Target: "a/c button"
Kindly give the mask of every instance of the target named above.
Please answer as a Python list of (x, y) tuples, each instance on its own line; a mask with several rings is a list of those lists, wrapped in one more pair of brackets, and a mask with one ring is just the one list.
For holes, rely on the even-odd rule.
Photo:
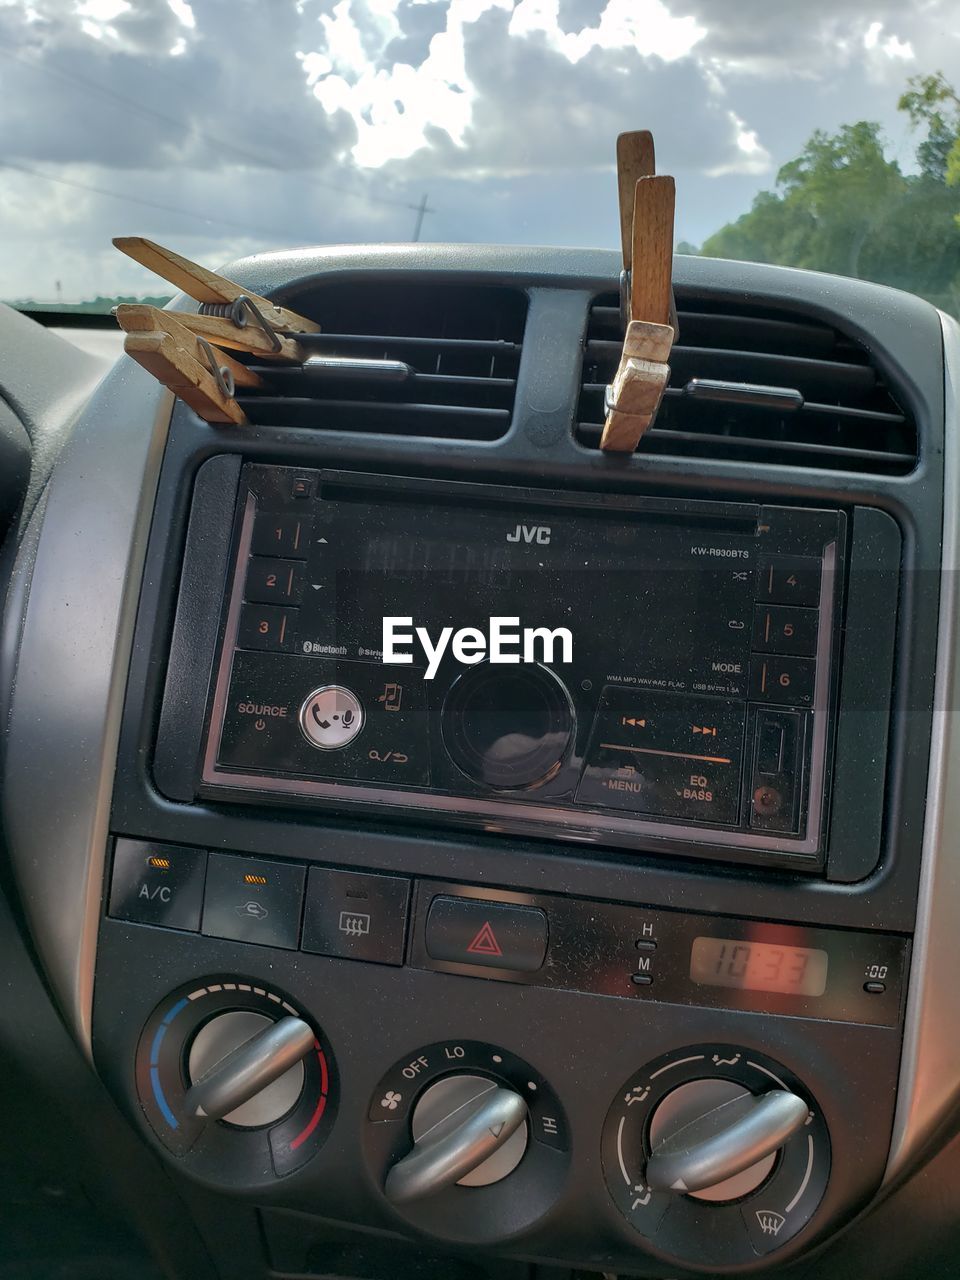
[(119, 838), (116, 842), (111, 886), (109, 915), (119, 919), (190, 931), (199, 930), (207, 856), (204, 850)]

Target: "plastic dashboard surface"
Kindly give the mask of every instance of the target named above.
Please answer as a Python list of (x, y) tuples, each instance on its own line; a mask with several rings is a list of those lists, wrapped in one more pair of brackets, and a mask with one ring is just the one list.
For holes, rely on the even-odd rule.
[[(218, 1167), (215, 1148), (200, 1148), (192, 1178), (220, 1197), (221, 1226), (206, 1219), (207, 1247), (230, 1269), (232, 1229), (240, 1234), (253, 1211), (313, 1213), (404, 1237), (421, 1231), (450, 1247), (476, 1240), (500, 1256), (559, 1258), (654, 1275), (674, 1253), (666, 1211), (663, 1242), (616, 1207), (599, 1162), (600, 1135), (617, 1092), (648, 1064), (693, 1044), (722, 1059), (743, 1050), (799, 1088), (827, 1121), (833, 1172), (808, 1228), (776, 1227), (777, 1205), (758, 1205), (767, 1225), (727, 1215), (729, 1241), (761, 1232), (751, 1265), (762, 1266), (780, 1233), (776, 1257), (794, 1257), (866, 1205), (881, 1184), (894, 1134), (900, 1164), (915, 1158), (934, 1117), (896, 1095), (904, 1025), (876, 1026), (548, 989), (406, 964), (391, 966), (107, 919), (108, 833), (342, 873), (414, 878), (444, 887), (482, 886), (495, 895), (548, 895), (807, 928), (913, 937), (920, 879), (940, 582), (943, 383), (941, 322), (925, 305), (868, 286), (734, 264), (677, 261), (677, 288), (716, 303), (748, 295), (765, 307), (789, 306), (844, 327), (881, 357), (925, 441), (919, 467), (896, 479), (715, 462), (602, 458), (571, 439), (580, 346), (590, 299), (613, 286), (614, 255), (440, 248), (269, 257), (239, 267), (249, 286), (304, 306), (319, 277), (343, 280), (362, 272), (513, 284), (527, 290), (530, 304), (513, 426), (502, 440), (484, 445), (268, 428), (216, 434), (178, 405), (170, 421), (147, 379), (121, 366), (90, 404), (54, 477), (38, 542), (12, 703), (4, 803), (14, 863), (37, 944), (73, 1028), (135, 1124), (144, 1127), (134, 1068), (142, 1030), (175, 991), (234, 982), (274, 990), (318, 1029), (318, 1042), (336, 1063), (339, 1084), (325, 1145), (287, 1177), (244, 1176), (242, 1160)], [(202, 725), (190, 710), (203, 702), (216, 639), (209, 626), (210, 593), (184, 562), (183, 588), (196, 595), (196, 628), (174, 635), (182, 549), (199, 546), (208, 581), (227, 579), (230, 517), (244, 460), (608, 492), (837, 506), (864, 530), (865, 565), (890, 573), (883, 528), (892, 520), (902, 536), (886, 798), (862, 817), (854, 779), (871, 776), (860, 721), (841, 720), (826, 876), (793, 877), (760, 868), (724, 870), (656, 855), (627, 859), (599, 845), (589, 856), (543, 837), (456, 834), (416, 820), (393, 824), (358, 813), (321, 815), (196, 797), (192, 781)], [(401, 1129), (363, 1127), (378, 1084), (392, 1068), (459, 1045), (461, 1037), (529, 1065), (569, 1123), (569, 1145), (560, 1165), (537, 1149), (527, 1219), (492, 1187), (478, 1189), (479, 1217), (461, 1216), (457, 1199), (399, 1216), (382, 1198), (383, 1173), (404, 1147)], [(165, 717), (179, 735), (181, 761), (153, 757), (172, 637), (174, 663), (194, 646)], [(931, 997), (915, 962), (903, 1015), (916, 1038), (921, 1005)], [(61, 770), (72, 782), (54, 803), (32, 765), (42, 755), (48, 777)], [(907, 1040), (903, 1081), (912, 1087), (918, 1039)], [(868, 662), (843, 673), (850, 684), (870, 683)], [(154, 435), (134, 436), (128, 422), (155, 418)], [(102, 501), (107, 483), (121, 495), (107, 514)], [(846, 649), (870, 653), (867, 629)], [(874, 855), (849, 856), (865, 833)], [(162, 1153), (166, 1145), (147, 1126), (144, 1137)], [(97, 523), (77, 538), (86, 508)]]

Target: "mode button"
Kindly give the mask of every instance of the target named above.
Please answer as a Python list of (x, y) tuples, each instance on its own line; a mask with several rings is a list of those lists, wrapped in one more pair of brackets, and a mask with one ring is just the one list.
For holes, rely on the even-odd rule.
[(541, 909), (456, 896), (437, 896), (432, 902), (426, 923), (425, 940), (427, 952), (433, 960), (524, 972), (535, 972), (542, 967), (546, 954), (548, 938), (547, 916)]

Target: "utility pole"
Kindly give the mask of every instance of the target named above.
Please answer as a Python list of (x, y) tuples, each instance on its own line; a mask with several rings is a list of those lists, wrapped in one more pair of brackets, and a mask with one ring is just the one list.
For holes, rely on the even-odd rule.
[(428, 206), (428, 195), (424, 194), (419, 206), (413, 206), (416, 210), (417, 216), (414, 230), (412, 238), (413, 242), (419, 242), (421, 234), (424, 218), (426, 214), (436, 212)]

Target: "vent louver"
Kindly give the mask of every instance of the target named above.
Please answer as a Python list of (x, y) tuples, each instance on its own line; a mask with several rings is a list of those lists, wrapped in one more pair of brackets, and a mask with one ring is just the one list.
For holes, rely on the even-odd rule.
[[(511, 422), (527, 304), (525, 295), (515, 290), (469, 285), (429, 285), (365, 280), (319, 287), (311, 293), (298, 295), (293, 305), (322, 325), (322, 333), (305, 335), (300, 341), (309, 356), (326, 358), (298, 367), (261, 363), (251, 365), (266, 379), (268, 390), (237, 395), (246, 414), (254, 424), (491, 441), (505, 434)], [(369, 362), (392, 362), (379, 369)], [(333, 370), (330, 357), (341, 366)]]
[[(906, 474), (917, 462), (917, 429), (896, 402), (867, 350), (828, 325), (780, 312), (678, 298), (679, 339), (671, 355), (671, 379), (654, 426), (641, 441), (640, 453), (709, 458), (880, 474)], [(618, 294), (599, 296), (591, 309), (585, 346), (576, 436), (584, 446), (598, 448), (604, 417), (604, 389), (616, 372), (623, 341)]]

